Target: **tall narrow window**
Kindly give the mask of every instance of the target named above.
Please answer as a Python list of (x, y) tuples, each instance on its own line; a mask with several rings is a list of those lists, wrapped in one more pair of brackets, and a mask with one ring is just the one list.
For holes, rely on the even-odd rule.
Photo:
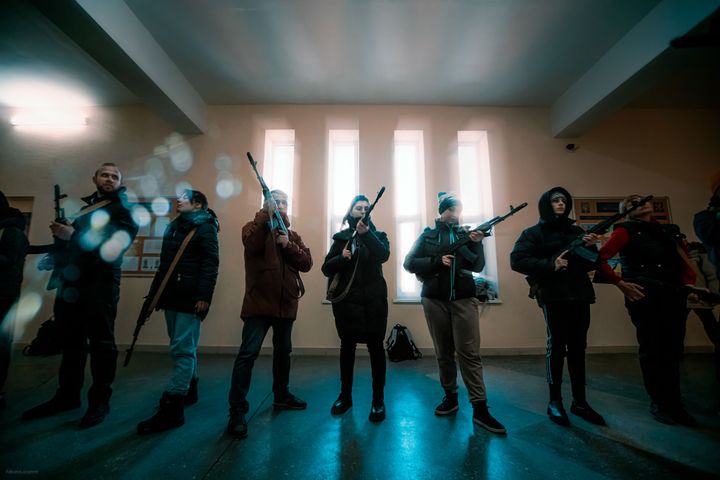
[(330, 236), (339, 231), (345, 214), (353, 197), (358, 194), (359, 130), (329, 130), (328, 142), (327, 219), (328, 234), (326, 238), (328, 243), (326, 251), (330, 248)]
[[(458, 164), (459, 194), (463, 204), (462, 222), (474, 227), (494, 216), (488, 146), (486, 131), (458, 131)], [(490, 288), (494, 293), (493, 297), (497, 297), (497, 285), (498, 281), (495, 237), (492, 236), (483, 240), (486, 264), (483, 271), (479, 276), (488, 282)]]
[(265, 141), (265, 151), (263, 171), (263, 176), (269, 188), (272, 190), (278, 189), (284, 191), (288, 196), (288, 217), (292, 217), (293, 197), (294, 162), (295, 130), (289, 129), (276, 130), (266, 130)]
[(399, 300), (417, 300), (420, 296), (420, 285), (415, 276), (405, 271), (402, 265), (407, 254), (424, 227), (425, 215), (425, 191), (423, 131), (402, 130), (394, 133), (394, 178), (396, 229), (398, 237), (397, 268), (397, 296)]

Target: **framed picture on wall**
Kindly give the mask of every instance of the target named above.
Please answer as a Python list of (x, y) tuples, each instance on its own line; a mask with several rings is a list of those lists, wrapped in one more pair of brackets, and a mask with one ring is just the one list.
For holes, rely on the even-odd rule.
[(140, 198), (130, 203), (132, 208), (141, 207), (137, 210), (143, 215), (136, 215), (142, 219), (142, 223), (139, 227), (137, 237), (124, 255), (122, 267), (122, 275), (129, 277), (144, 277), (153, 276), (159, 267), (163, 235), (166, 228), (177, 213), (177, 202), (175, 197), (159, 197), (167, 200), (167, 214), (162, 216), (154, 212), (166, 210), (165, 208), (153, 208), (153, 202), (158, 203), (158, 197), (153, 198)]

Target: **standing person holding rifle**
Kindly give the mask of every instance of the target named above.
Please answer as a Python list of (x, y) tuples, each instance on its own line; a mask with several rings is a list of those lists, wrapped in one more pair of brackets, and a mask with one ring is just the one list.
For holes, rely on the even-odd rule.
[[(469, 232), (457, 225), (462, 211), (462, 202), (452, 194), (440, 192), (438, 196), (438, 214), (434, 228), (426, 228), (414, 244), (404, 261), (403, 267), (409, 272), (415, 274), (423, 284), (421, 293), (423, 308), (433, 342), (439, 368), (441, 386), (446, 394), (435, 410), (435, 416), (453, 415), (458, 409), (457, 367), (455, 357), (457, 352), (460, 371), (469, 394), (470, 401), (473, 406), (473, 422), (493, 433), (504, 434), (507, 429), (489, 413), (480, 352), (480, 335), (478, 314), (479, 300), (475, 297), (476, 289), (473, 273), (482, 271), (485, 265), (482, 239), (489, 234), (491, 226), (500, 221), (498, 216), (485, 231), (481, 226)], [(512, 210), (505, 218), (524, 206)], [(456, 249), (453, 244), (463, 245)]]
[(208, 207), (207, 197), (197, 190), (186, 190), (177, 197), (177, 209), (179, 214), (168, 226), (164, 234), (158, 271), (153, 280), (148, 297), (156, 298), (155, 308), (164, 309), (168, 334), (170, 338), (170, 351), (174, 366), (172, 375), (160, 400), (158, 412), (150, 418), (137, 424), (138, 434), (148, 434), (167, 430), (184, 424), (184, 406), (198, 402), (198, 382), (197, 353), (201, 323), (208, 313), (217, 279), (219, 260), (218, 236), (219, 224), (216, 214)]
[(531, 287), (531, 297), (536, 299), (544, 314), (547, 332), (546, 372), (549, 389), (549, 401), (546, 412), (551, 421), (569, 427), (570, 421), (562, 403), (561, 390), (565, 356), (567, 359), (573, 398), (570, 412), (595, 425), (606, 425), (602, 416), (589, 406), (586, 397), (585, 351), (587, 344), (587, 333), (590, 322), (590, 304), (595, 303), (595, 293), (587, 272), (596, 269), (597, 249), (593, 246), (597, 240), (597, 233), (586, 232), (569, 217), (572, 210), (572, 198), (569, 192), (561, 187), (555, 187), (541, 195), (538, 206), (540, 219), (537, 224), (523, 231), (515, 244), (510, 257), (512, 269), (527, 276)]
[[(636, 329), (639, 346), (638, 354), (645, 388), (651, 400), (650, 412), (659, 423), (696, 426), (697, 422), (684, 408), (681, 397), (679, 364), (682, 355), (685, 330), (686, 304), (690, 287), (695, 284), (696, 276), (688, 262), (686, 252), (680, 247), (681, 235), (678, 225), (661, 224), (654, 219), (652, 204), (638, 195), (629, 195), (620, 204), (620, 212), (632, 209), (627, 222), (616, 225), (611, 237), (601, 248), (599, 270), (604, 279), (616, 285), (625, 296), (625, 306)], [(619, 277), (606, 262), (619, 253), (623, 274)], [(697, 299), (697, 294), (689, 293), (693, 299)]]
[(59, 388), (52, 399), (22, 413), (24, 419), (42, 418), (81, 407), (80, 396), (84, 380), (85, 365), (89, 353), (93, 383), (88, 392), (88, 409), (78, 425), (82, 429), (91, 427), (102, 422), (110, 410), (111, 387), (116, 374), (117, 350), (114, 334), (114, 327), (120, 291), (121, 266), (124, 253), (133, 241), (138, 229), (130, 213), (120, 171), (114, 163), (104, 163), (95, 172), (92, 178), (96, 191), (82, 200), (87, 203), (69, 226), (55, 221), (49, 227), (55, 237), (68, 242), (62, 269), (55, 268), (61, 281), (57, 291), (54, 310), (62, 338), (62, 358), (58, 376)]
[(337, 331), (341, 340), (340, 363), (341, 392), (331, 409), (331, 414), (338, 415), (345, 413), (352, 405), (353, 370), (357, 343), (366, 343), (370, 357), (372, 376), (372, 401), (369, 420), (377, 423), (385, 419), (384, 391), (386, 372), (386, 363), (383, 341), (386, 330), (388, 313), (387, 288), (381, 265), (388, 260), (390, 252), (389, 242), (385, 233), (378, 230), (370, 219), (370, 214), (384, 191), (384, 186), (371, 206), (366, 195), (357, 195), (352, 201), (342, 223), (349, 226), (333, 235), (333, 242), (322, 266), (322, 271), (329, 281), (328, 298), (332, 306)]
[(289, 229), (290, 223), (287, 215), (288, 195), (279, 189), (270, 191), (258, 170), (252, 156), (248, 152), (248, 158), (262, 188), (264, 199), (263, 208), (257, 212), (254, 219), (242, 228), (245, 265), (245, 292), (241, 313), (244, 322), (241, 346), (234, 364), (229, 395), (229, 418), (227, 432), (238, 439), (247, 436), (247, 424), (245, 416), (250, 409), (246, 398), (250, 387), (252, 370), (268, 330), (273, 328), (273, 405), (276, 410), (304, 410), (307, 406), (306, 402), (290, 393), (289, 388), (291, 341), (292, 326), (297, 315), (298, 301), (305, 291), (298, 272), (308, 272), (313, 264), (310, 251), (304, 244), (299, 234)]

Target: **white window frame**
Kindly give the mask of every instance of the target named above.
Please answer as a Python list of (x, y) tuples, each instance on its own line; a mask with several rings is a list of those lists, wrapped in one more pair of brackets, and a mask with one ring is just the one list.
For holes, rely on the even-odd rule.
[[(284, 191), (288, 196), (288, 202), (287, 215), (291, 220), (294, 200), (294, 178), (295, 156), (295, 129), (269, 129), (265, 131), (265, 143), (263, 169), (262, 174), (268, 187), (272, 190), (278, 189)], [(283, 150), (288, 149), (289, 147), (292, 151), (290, 163), (289, 167), (282, 164), (287, 162), (287, 158), (283, 156)], [(279, 169), (285, 167), (281, 174)], [(265, 199), (261, 198), (261, 205)]]
[[(327, 160), (327, 206), (326, 223), (327, 231), (326, 240), (327, 244), (325, 251), (329, 251), (332, 235), (339, 231), (351, 200), (358, 194), (359, 188), (359, 130), (339, 130), (331, 129), (328, 133)], [(348, 165), (338, 165), (340, 160), (336, 157), (337, 149), (343, 147), (349, 147), (353, 149), (353, 157), (352, 164), (348, 170)], [(336, 175), (349, 176), (353, 177), (346, 184), (340, 185)]]
[[(395, 130), (394, 135), (393, 160), (395, 223), (397, 240), (396, 271), (396, 302), (416, 302), (420, 300), (421, 286), (420, 282), (402, 267), (406, 256), (415, 241), (426, 226), (426, 209), (424, 135), (422, 130)], [(398, 155), (398, 149), (406, 146), (415, 149), (414, 165), (416, 178), (407, 185), (414, 185), (414, 192), (405, 191), (400, 182), (407, 177), (407, 173), (400, 170)], [(406, 212), (408, 205), (413, 205), (417, 207), (414, 211)]]
[[(493, 204), (492, 189), (492, 181), (490, 168), (488, 138), (487, 131), (481, 130), (458, 131), (458, 145), (456, 171), (457, 176), (458, 194), (463, 203), (462, 223), (475, 227), (496, 215)], [(496, 242), (494, 235), (483, 240), (483, 244), (485, 256), (485, 267), (479, 275), (490, 282), (499, 296)]]

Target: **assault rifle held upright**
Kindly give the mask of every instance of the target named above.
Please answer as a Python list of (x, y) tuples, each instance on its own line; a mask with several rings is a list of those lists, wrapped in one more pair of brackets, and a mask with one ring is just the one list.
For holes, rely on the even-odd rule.
[(254, 160), (250, 152), (247, 152), (247, 156), (251, 166), (261, 186), (265, 202), (270, 206), (272, 213), (269, 223), (270, 230), (272, 231), (279, 230), (284, 235), (288, 236), (288, 230), (277, 208), (277, 204), (272, 196), (268, 187), (263, 178), (259, 173), (257, 168), (257, 164)]
[(466, 231), (463, 230), (464, 234), (449, 247), (448, 254), (453, 254), (471, 241), (469, 234), (473, 232), (482, 232), (485, 237), (491, 236), (493, 227), (498, 224), (504, 221), (508, 218), (527, 206), (528, 204), (525, 202), (516, 207), (510, 206), (510, 210), (507, 214), (500, 216), (496, 216), (473, 229)]

